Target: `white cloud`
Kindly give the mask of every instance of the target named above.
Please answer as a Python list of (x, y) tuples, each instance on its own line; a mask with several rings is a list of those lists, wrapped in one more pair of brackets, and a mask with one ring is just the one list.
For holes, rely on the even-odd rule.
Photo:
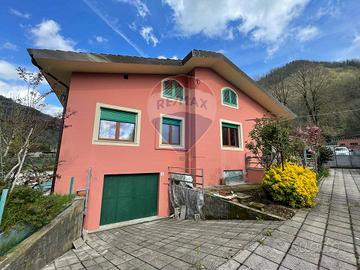
[(280, 44), (287, 36), (287, 32), (290, 24), (303, 10), (309, 0), (283, 0), (271, 1), (257, 0), (249, 1), (227, 0), (222, 1), (214, 0), (200, 0), (196, 1), (188, 0), (162, 0), (170, 6), (173, 11), (173, 16), (176, 31), (181, 35), (186, 36), (191, 36), (200, 33), (212, 38), (218, 37), (227, 39), (231, 39), (238, 33), (250, 36), (253, 41), (264, 43), (271, 46), (274, 51), (274, 44)]
[(8, 83), (4, 81), (0, 80), (0, 95), (10, 98), (14, 99), (23, 98), (27, 95), (27, 91), (24, 85), (22, 84), (18, 84)]
[(360, 34), (358, 35), (356, 35), (352, 41), (352, 44), (356, 46), (360, 46)]
[(115, 18), (111, 17), (105, 13), (100, 10), (91, 0), (83, 0), (83, 1), (100, 19), (113, 31), (128, 43), (133, 49), (137, 51), (140, 55), (145, 57), (146, 55), (137, 45), (124, 34), (118, 24), (118, 20)]
[[(0, 95), (13, 99), (15, 101), (24, 105), (27, 105), (28, 92), (27, 88), (25, 84), (21, 82), (14, 83), (10, 83), (0, 80)], [(35, 98), (40, 100), (39, 105), (38, 103), (37, 109), (38, 109), (44, 113), (54, 116), (59, 116), (59, 113), (63, 112), (62, 111), (62, 107), (57, 105), (49, 104), (45, 103), (45, 98), (41, 96), (40, 92), (36, 91), (34, 94)]]
[(7, 80), (15, 80), (19, 79), (19, 77), (16, 68), (17, 68), (15, 65), (4, 60), (0, 60), (0, 79)]
[(91, 39), (89, 39), (89, 43), (92, 44), (94, 43), (103, 44), (108, 42), (108, 39), (104, 37), (98, 35), (96, 36), (95, 36)]
[(150, 14), (150, 12), (146, 4), (140, 0), (116, 0), (119, 2), (129, 4), (134, 6), (137, 10), (138, 15), (142, 17), (144, 17)]
[(96, 36), (94, 37), (97, 42), (100, 43), (104, 43), (108, 42), (108, 39), (105, 38), (101, 36)]
[(153, 28), (149, 26), (144, 26), (146, 27), (142, 27), (142, 29), (140, 31), (141, 36), (144, 38), (147, 43), (147, 44), (151, 44), (155, 47), (159, 42), (158, 38), (157, 38), (153, 32)]
[(336, 60), (353, 59), (360, 59), (360, 34), (356, 34), (353, 38), (350, 45), (344, 49), (340, 50), (337, 54), (336, 58), (338, 59)]
[(129, 29), (133, 30), (131, 31), (136, 31), (137, 30), (137, 26), (135, 22), (131, 22), (133, 23), (129, 24)]
[(156, 58), (161, 59), (167, 59), (178, 60), (179, 58), (175, 55), (169, 58), (163, 55), (161, 55)]
[(23, 18), (28, 19), (32, 16), (28, 13), (24, 13), (12, 8), (10, 10), (10, 14)]
[(341, 8), (340, 3), (342, 3), (338, 0), (328, 0), (327, 3), (322, 4), (315, 14), (314, 19), (316, 19), (317, 20), (322, 18), (323, 17), (336, 17), (340, 15), (341, 13)]
[(16, 51), (18, 50), (18, 46), (12, 43), (7, 41), (0, 45), (0, 49), (4, 49)]
[(32, 28), (30, 30), (31, 35), (35, 46), (40, 48), (49, 49), (55, 49), (69, 51), (75, 51), (74, 44), (75, 46), (75, 42), (70, 39), (64, 37), (60, 34), (61, 28), (59, 24), (55, 21), (50, 19), (49, 20), (45, 20), (39, 24)]
[(57, 116), (61, 116), (62, 110), (63, 112), (63, 108), (62, 106), (58, 106), (51, 104), (46, 104), (42, 109), (41, 107), (41, 111), (46, 114), (56, 117)]
[(296, 38), (301, 42), (305, 42), (310, 40), (313, 39), (320, 34), (320, 32), (318, 28), (314, 26), (310, 26), (310, 25), (303, 28), (299, 28), (297, 31)]

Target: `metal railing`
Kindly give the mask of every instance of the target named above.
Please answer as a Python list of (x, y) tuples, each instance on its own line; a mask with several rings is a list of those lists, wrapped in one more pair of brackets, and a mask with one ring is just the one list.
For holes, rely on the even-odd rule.
[(355, 150), (351, 152), (349, 153), (351, 154), (337, 154), (337, 156), (334, 150), (333, 154), (333, 159), (330, 161), (328, 163), (329, 166), (335, 168), (360, 168), (360, 151)]
[(193, 180), (192, 183), (194, 187), (202, 186), (201, 187), (203, 190), (204, 188), (204, 170), (201, 168), (193, 168), (175, 167), (168, 167), (168, 172), (169, 180), (170, 184), (172, 181), (189, 182), (185, 180), (180, 180), (171, 178), (171, 174), (186, 175), (191, 176)]

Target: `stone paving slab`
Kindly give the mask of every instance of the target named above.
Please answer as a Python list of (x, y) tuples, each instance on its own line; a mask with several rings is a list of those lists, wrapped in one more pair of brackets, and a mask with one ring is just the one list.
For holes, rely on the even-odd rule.
[(284, 222), (228, 220), (216, 221), (188, 221), (162, 220), (145, 223), (89, 234), (89, 241), (77, 249), (71, 250), (43, 269), (47, 270), (72, 269), (207, 269), (285, 270), (310, 269), (359, 269), (360, 233), (360, 170), (338, 169), (331, 171), (331, 175), (320, 183), (317, 205), (311, 209), (302, 209), (290, 220)]

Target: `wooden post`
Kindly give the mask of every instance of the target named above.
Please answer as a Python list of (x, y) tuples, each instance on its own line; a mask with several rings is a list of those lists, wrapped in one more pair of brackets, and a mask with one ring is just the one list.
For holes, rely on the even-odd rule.
[(92, 169), (90, 168), (89, 167), (88, 172), (86, 187), (85, 203), (84, 215), (87, 215), (88, 201), (89, 191), (90, 185), (90, 181), (92, 174)]
[(2, 221), (3, 211), (4, 213), (5, 204), (9, 189), (3, 189), (0, 202), (0, 225)]

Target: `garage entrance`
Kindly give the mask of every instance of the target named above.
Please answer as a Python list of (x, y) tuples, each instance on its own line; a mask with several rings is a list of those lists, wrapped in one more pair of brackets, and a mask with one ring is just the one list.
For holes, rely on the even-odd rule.
[(104, 225), (136, 219), (148, 217), (157, 215), (158, 197), (158, 188), (159, 174), (127, 174), (125, 175), (105, 175), (104, 182), (103, 192), (101, 212), (100, 225)]

